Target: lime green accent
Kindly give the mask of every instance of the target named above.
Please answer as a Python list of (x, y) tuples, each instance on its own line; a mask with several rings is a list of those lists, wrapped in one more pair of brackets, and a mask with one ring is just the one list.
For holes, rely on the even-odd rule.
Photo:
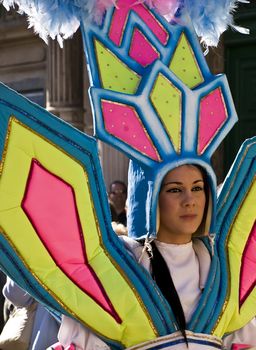
[(95, 40), (95, 48), (98, 65), (99, 70), (99, 74), (101, 82), (103, 88), (106, 89), (128, 94), (135, 94), (141, 79), (141, 77), (127, 66), (126, 64), (119, 59), (108, 49), (99, 41)]
[(158, 115), (162, 121), (170, 137), (176, 152), (180, 152), (180, 146), (181, 138), (180, 140), (181, 130), (181, 101), (182, 95), (180, 91), (165, 77), (160, 73), (157, 78), (150, 97), (152, 103)]
[(201, 72), (199, 67), (194, 53), (184, 33), (182, 33), (173, 56), (172, 57), (169, 68), (180, 80), (190, 88), (194, 88), (200, 84), (203, 83), (204, 79)]
[(255, 205), (256, 191), (256, 181), (254, 181), (248, 192), (234, 220), (231, 224), (227, 243), (229, 274), (229, 289), (226, 301), (213, 334), (217, 336), (222, 337), (225, 333), (229, 333), (241, 328), (246, 325), (249, 321), (255, 317), (256, 311), (256, 287), (252, 290), (240, 309), (239, 306), (239, 292), (240, 278), (241, 260), (248, 238), (249, 233), (250, 233), (255, 221), (256, 211)]
[[(147, 340), (156, 338), (157, 333), (152, 323), (150, 316), (143, 306), (143, 302), (139, 298), (129, 281), (110, 258), (108, 254), (102, 246), (99, 226), (91, 194), (87, 175), (85, 170), (81, 164), (61, 150), (33, 131), (24, 126), (12, 117), (9, 127), (10, 132), (6, 142), (6, 154), (4, 158), (3, 168), (0, 179), (0, 214), (1, 232), (15, 249), (20, 258), (37, 279), (39, 283), (45, 287), (52, 296), (62, 304), (64, 308), (70, 312), (85, 325), (107, 338), (115, 339), (123, 344), (125, 348)], [(81, 223), (83, 236), (86, 243), (85, 247), (89, 264), (94, 269), (115, 309), (123, 321), (120, 325), (91, 298), (87, 295), (58, 268), (38, 236), (21, 206), (28, 179), (32, 159), (37, 159), (42, 166), (71, 185), (74, 191), (78, 214)]]

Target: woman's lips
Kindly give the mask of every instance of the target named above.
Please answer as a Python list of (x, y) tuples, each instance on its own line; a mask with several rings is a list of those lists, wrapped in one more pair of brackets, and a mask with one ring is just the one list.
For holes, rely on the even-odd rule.
[(180, 218), (186, 220), (192, 220), (196, 218), (198, 216), (195, 214), (188, 214), (184, 215), (181, 215)]

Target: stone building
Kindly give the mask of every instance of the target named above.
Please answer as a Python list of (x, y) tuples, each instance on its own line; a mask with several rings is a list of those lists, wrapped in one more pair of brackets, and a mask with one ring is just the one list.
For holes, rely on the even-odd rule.
[[(62, 50), (56, 41), (50, 41), (48, 46), (27, 27), (26, 18), (9, 11), (8, 14), (0, 4), (0, 80), (39, 104), (46, 107), (50, 111), (87, 133), (92, 135), (92, 120), (87, 91), (88, 87), (88, 78), (84, 59), (81, 36), (79, 32), (75, 34), (73, 38), (64, 42), (64, 46)], [(210, 50), (207, 59), (213, 73), (225, 72), (228, 77), (239, 117), (239, 125), (235, 126), (229, 137), (219, 148), (213, 158), (213, 162), (220, 182), (228, 169), (242, 140), (256, 134), (256, 106), (254, 102), (256, 93), (256, 5), (251, 3), (250, 5), (242, 5), (237, 17), (237, 23), (251, 29), (251, 35), (244, 35), (230, 31), (225, 33), (218, 48)], [(128, 158), (104, 144), (100, 144), (100, 154), (107, 187), (112, 180), (118, 179), (126, 181), (128, 165)]]

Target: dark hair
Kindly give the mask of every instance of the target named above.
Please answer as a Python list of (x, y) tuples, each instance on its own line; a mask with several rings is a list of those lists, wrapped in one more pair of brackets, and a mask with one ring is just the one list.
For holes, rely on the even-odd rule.
[[(205, 199), (205, 204), (204, 213), (201, 224), (200, 225), (198, 231), (203, 231), (203, 225), (206, 223), (207, 216), (209, 204), (210, 194), (210, 188), (207, 174), (205, 169), (201, 166), (197, 164), (190, 164), (196, 167), (201, 173), (203, 177), (204, 185)], [(196, 237), (196, 232), (195, 235)], [(201, 232), (203, 233), (205, 232)]]
[(112, 187), (113, 185), (118, 184), (122, 185), (125, 189), (126, 193), (127, 191), (127, 187), (125, 183), (122, 181), (120, 180), (116, 180), (112, 182), (109, 187), (109, 191), (111, 194)]

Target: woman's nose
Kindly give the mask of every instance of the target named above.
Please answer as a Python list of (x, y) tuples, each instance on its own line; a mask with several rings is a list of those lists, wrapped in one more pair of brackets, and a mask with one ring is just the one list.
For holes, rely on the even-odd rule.
[(190, 191), (186, 191), (184, 194), (183, 204), (187, 207), (192, 206), (192, 207), (195, 206), (195, 199), (193, 193)]

